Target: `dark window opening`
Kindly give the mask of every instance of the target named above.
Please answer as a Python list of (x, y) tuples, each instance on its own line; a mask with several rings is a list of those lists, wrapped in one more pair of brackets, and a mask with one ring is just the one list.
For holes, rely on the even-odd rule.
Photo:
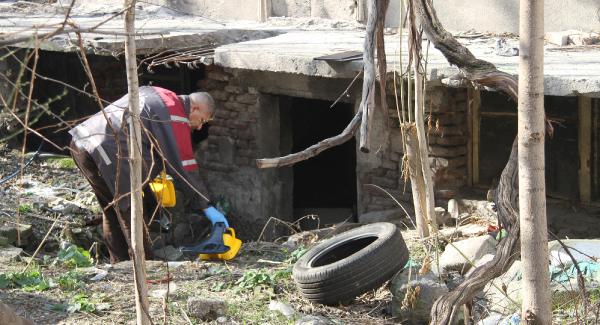
[[(37, 104), (46, 105), (52, 114), (46, 113), (34, 103), (32, 107), (30, 116), (32, 126), (51, 141), (62, 147), (68, 146), (71, 137), (68, 133), (70, 128), (59, 122), (63, 120), (74, 125), (89, 116), (99, 111), (98, 104), (95, 98), (81, 59), (78, 53), (70, 53), (47, 51), (41, 51), (37, 66), (37, 72), (41, 77), (36, 79), (32, 97)], [(117, 58), (110, 56), (88, 55), (87, 57), (99, 95), (104, 101), (104, 106), (118, 99), (127, 93), (127, 85), (125, 63), (121, 57)], [(192, 70), (185, 66), (169, 68), (158, 66), (153, 74), (148, 73), (143, 65), (140, 71), (140, 85), (154, 85), (166, 88), (180, 94), (187, 94), (197, 90), (197, 84), (204, 74), (204, 68)], [(42, 139), (30, 133), (27, 140), (28, 150), (36, 150)], [(195, 135), (194, 140), (199, 141), (206, 137), (206, 130)], [(44, 151), (59, 151), (50, 145), (44, 145)], [(23, 85), (23, 92), (27, 94), (29, 83)], [(28, 72), (22, 80), (30, 80), (31, 76)], [(23, 140), (20, 135), (19, 144)]]
[[(545, 96), (545, 109), (547, 118), (553, 121), (554, 133), (552, 137), (545, 137), (545, 148), (546, 192), (548, 196), (572, 200), (577, 200), (579, 195), (578, 178), (579, 155), (578, 150), (578, 109), (576, 97)], [(493, 92), (482, 92), (481, 100), (480, 139), (479, 151), (480, 155), (480, 185), (495, 186), (508, 159), (513, 142), (517, 134), (517, 105), (502, 94)]]
[(591, 199), (594, 201), (600, 201), (600, 99), (592, 99), (592, 137), (591, 160), (591, 178), (592, 184)]
[[(307, 219), (303, 220), (303, 225), (307, 228), (313, 228), (346, 220), (350, 218), (352, 220), (356, 210), (356, 153), (355, 140), (353, 139), (344, 144), (325, 151), (313, 158), (293, 165), (293, 201), (294, 215), (296, 219), (312, 214), (318, 215), (319, 221)], [(338, 103), (334, 108), (330, 108), (331, 102), (327, 101), (298, 98), (292, 98), (287, 101), (291, 119), (289, 124), (291, 128), (291, 152), (298, 152), (326, 138), (334, 136), (342, 132), (354, 115), (352, 105), (347, 103)]]

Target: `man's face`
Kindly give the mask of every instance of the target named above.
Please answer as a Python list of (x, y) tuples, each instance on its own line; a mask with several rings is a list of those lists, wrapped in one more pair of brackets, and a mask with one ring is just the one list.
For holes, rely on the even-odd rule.
[(207, 105), (203, 103), (201, 104), (196, 104), (192, 103), (189, 117), (190, 123), (190, 127), (194, 130), (201, 130), (202, 126), (212, 119), (211, 112)]

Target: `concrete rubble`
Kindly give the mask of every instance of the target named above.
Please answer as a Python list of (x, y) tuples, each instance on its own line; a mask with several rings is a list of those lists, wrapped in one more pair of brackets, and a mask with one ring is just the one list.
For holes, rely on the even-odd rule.
[(441, 271), (444, 274), (454, 271), (464, 274), (471, 268), (471, 263), (475, 262), (485, 255), (495, 253), (496, 249), (496, 240), (492, 237), (488, 235), (477, 237), (475, 237), (447, 244), (445, 250), (441, 255), (439, 260)]
[[(438, 277), (431, 273), (422, 276), (418, 274), (418, 268), (413, 268), (409, 278), (409, 270), (405, 269), (403, 272), (392, 279), (390, 289), (392, 293), (392, 315), (401, 319), (403, 323), (412, 324), (424, 324), (429, 322), (429, 316), (431, 308), (436, 299), (443, 294), (448, 292), (448, 289), (444, 283), (440, 281)], [(411, 291), (407, 297), (407, 290)], [(418, 289), (418, 293), (413, 291)]]
[(226, 315), (227, 305), (225, 301), (217, 299), (196, 297), (190, 297), (187, 301), (187, 307), (188, 313), (198, 319), (206, 321), (215, 320), (220, 317)]

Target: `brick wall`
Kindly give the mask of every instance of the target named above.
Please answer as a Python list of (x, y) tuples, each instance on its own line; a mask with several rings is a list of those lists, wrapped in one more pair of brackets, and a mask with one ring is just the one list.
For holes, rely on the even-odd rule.
[[(466, 184), (467, 142), (466, 112), (467, 102), (465, 89), (456, 89), (444, 87), (432, 87), (427, 90), (426, 109), (428, 115), (427, 122), (429, 145), (430, 164), (433, 174), (434, 186), (436, 199), (442, 201), (456, 195), (458, 189)], [(359, 157), (358, 185), (359, 195), (359, 213), (398, 208), (397, 204), (390, 198), (388, 194), (367, 184), (374, 184), (382, 188), (402, 202), (408, 203), (408, 207), (412, 206), (411, 186), (403, 181), (401, 173), (403, 152), (401, 136), (394, 97), (388, 95), (388, 127), (380, 115), (376, 115), (372, 134), (373, 152), (368, 154), (358, 153)], [(377, 146), (383, 144), (386, 137), (389, 142), (378, 150)], [(392, 88), (388, 94), (394, 93)]]
[(202, 177), (206, 180), (212, 199), (224, 198), (231, 204), (231, 211), (228, 217), (235, 226), (242, 238), (256, 240), (267, 220), (271, 217), (286, 219), (281, 215), (282, 203), (282, 182), (279, 169), (259, 170), (256, 166), (255, 159), (279, 154), (271, 150), (279, 150), (279, 111), (271, 96), (260, 94), (255, 88), (241, 84), (239, 79), (229, 71), (209, 65), (206, 69), (206, 77), (198, 82), (198, 88), (211, 94), (215, 100), (217, 109), (209, 130), (209, 137), (201, 145), (197, 153)]
[(461, 187), (467, 184), (467, 144), (468, 134), (466, 110), (467, 106), (467, 90), (460, 88), (435, 87), (427, 91), (428, 99), (426, 106), (430, 111), (431, 123), (431, 128), (429, 132), (429, 142), (430, 164), (435, 184), (438, 199), (447, 199)]
[[(213, 197), (225, 197), (232, 205), (231, 219), (246, 237), (255, 239), (270, 216), (285, 220), (292, 217), (284, 205), (290, 204), (290, 192), (285, 189), (290, 180), (283, 169), (259, 170), (254, 163), (257, 158), (279, 156), (281, 148), (280, 115), (277, 96), (264, 93), (264, 89), (276, 94), (279, 90), (272, 84), (279, 79), (274, 75), (268, 85), (258, 74), (248, 77), (248, 73), (237, 70), (226, 70), (210, 65), (206, 71), (206, 78), (198, 82), (198, 87), (211, 93), (218, 106), (215, 119), (211, 124), (207, 141), (203, 142), (197, 153), (202, 175), (206, 179)], [(385, 192), (370, 185), (377, 185), (404, 203), (409, 210), (412, 200), (410, 185), (401, 180), (401, 162), (403, 155), (402, 140), (393, 96), (388, 96), (388, 110), (386, 117), (381, 110), (376, 110), (374, 125), (371, 135), (372, 150), (368, 155), (357, 150), (357, 213), (398, 208), (397, 204)], [(432, 122), (429, 134), (430, 160), (438, 199), (444, 199), (466, 183), (466, 90), (435, 87), (428, 89), (427, 110)], [(355, 111), (358, 107), (359, 93), (354, 93)], [(335, 98), (338, 94), (332, 92), (331, 97)], [(311, 85), (311, 80), (301, 84)]]

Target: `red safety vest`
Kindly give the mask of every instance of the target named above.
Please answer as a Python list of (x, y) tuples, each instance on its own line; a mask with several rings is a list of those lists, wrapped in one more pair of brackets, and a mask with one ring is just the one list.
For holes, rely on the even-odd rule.
[(190, 123), (188, 117), (185, 113), (182, 103), (174, 92), (158, 87), (153, 87), (155, 91), (159, 94), (163, 102), (168, 109), (171, 120), (172, 131), (176, 141), (183, 169), (187, 171), (193, 171), (198, 169), (198, 165), (195, 159), (192, 147)]

